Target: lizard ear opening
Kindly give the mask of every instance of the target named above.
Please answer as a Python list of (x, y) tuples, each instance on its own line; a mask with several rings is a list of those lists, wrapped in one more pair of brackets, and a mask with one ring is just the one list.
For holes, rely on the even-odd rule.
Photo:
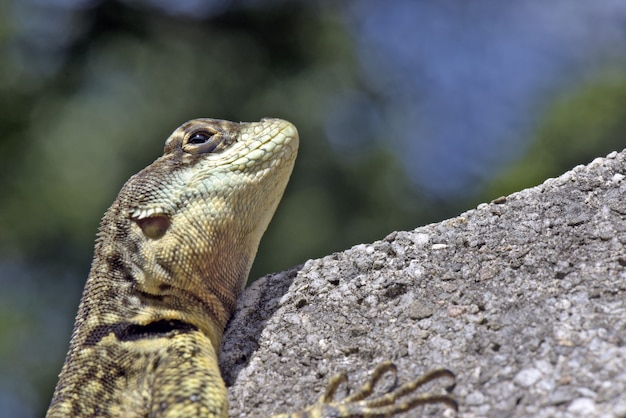
[(168, 217), (164, 215), (158, 215), (140, 219), (133, 219), (141, 229), (145, 236), (151, 239), (158, 239), (162, 237), (165, 233), (169, 227), (170, 221)]

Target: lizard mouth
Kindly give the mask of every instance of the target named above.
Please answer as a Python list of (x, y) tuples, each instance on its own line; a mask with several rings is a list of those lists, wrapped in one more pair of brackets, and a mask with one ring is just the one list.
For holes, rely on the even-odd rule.
[(118, 322), (113, 324), (97, 326), (89, 332), (84, 342), (85, 346), (95, 346), (104, 338), (112, 333), (118, 341), (124, 342), (135, 341), (146, 339), (166, 338), (176, 334), (195, 332), (199, 329), (195, 326), (182, 320), (173, 319), (169, 320), (164, 319), (151, 322), (145, 325), (127, 322)]
[[(161, 289), (164, 293), (158, 295), (139, 290), (136, 290), (145, 307), (152, 311), (146, 324), (126, 324), (129, 326), (123, 332), (114, 334), (121, 340), (126, 341), (144, 338), (155, 338), (167, 336), (173, 332), (186, 332), (199, 331), (209, 336), (213, 335), (212, 330), (206, 324), (220, 324), (226, 322), (223, 311), (220, 316), (220, 309), (215, 308), (225, 302), (216, 300), (212, 303), (190, 291), (177, 287), (167, 286)], [(171, 306), (186, 307), (173, 310)], [(206, 296), (217, 298), (212, 293)]]
[(143, 339), (160, 338), (168, 337), (176, 333), (185, 333), (197, 331), (197, 328), (193, 325), (180, 320), (159, 320), (146, 325), (128, 324), (119, 324), (113, 331), (118, 340), (123, 342), (130, 341), (135, 341)]

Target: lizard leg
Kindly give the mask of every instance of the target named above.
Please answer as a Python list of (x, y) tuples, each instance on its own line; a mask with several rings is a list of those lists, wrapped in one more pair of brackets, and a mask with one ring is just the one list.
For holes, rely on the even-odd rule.
[(153, 372), (152, 393), (149, 416), (173, 418), (200, 417), (213, 418), (226, 418), (228, 414), (228, 406), (226, 388), (219, 372), (216, 353), (208, 338), (196, 331), (195, 333), (177, 336), (166, 343), (159, 357), (159, 364)]

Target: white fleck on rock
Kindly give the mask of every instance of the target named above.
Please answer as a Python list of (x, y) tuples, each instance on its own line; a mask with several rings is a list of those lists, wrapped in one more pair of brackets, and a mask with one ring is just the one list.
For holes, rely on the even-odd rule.
[(466, 403), (469, 405), (480, 405), (484, 403), (485, 403), (485, 397), (483, 393), (479, 391), (475, 391), (468, 394), (466, 399)]
[(591, 399), (587, 398), (581, 398), (573, 400), (566, 410), (575, 416), (580, 417), (588, 417), (596, 415), (596, 406), (595, 402)]
[(554, 306), (558, 309), (562, 310), (566, 310), (570, 309), (572, 304), (571, 303), (568, 299), (563, 298), (556, 301)]
[(407, 269), (407, 272), (411, 278), (416, 279), (418, 279), (422, 277), (424, 273), (424, 269), (422, 265), (416, 260), (411, 260)]
[(420, 247), (425, 245), (429, 242), (430, 238), (430, 235), (425, 233), (418, 233), (412, 235), (412, 240), (416, 246)]
[(517, 373), (513, 381), (520, 386), (525, 387), (529, 387), (533, 385), (542, 377), (542, 373), (538, 370), (534, 368), (524, 369)]

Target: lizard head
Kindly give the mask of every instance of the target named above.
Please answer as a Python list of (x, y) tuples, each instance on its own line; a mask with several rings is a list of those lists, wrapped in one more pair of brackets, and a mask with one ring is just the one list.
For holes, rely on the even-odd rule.
[[(266, 119), (253, 123), (237, 123), (212, 119), (196, 119), (187, 122), (174, 131), (165, 143), (164, 155), (128, 180), (111, 210), (118, 214), (110, 216), (111, 220), (119, 218), (121, 212), (129, 220), (122, 229), (125, 241), (134, 247), (131, 272), (139, 312), (147, 317), (139, 322), (153, 321), (159, 315), (165, 319), (182, 319), (199, 326), (194, 318), (208, 312), (217, 324), (225, 324), (236, 305), (236, 298), (244, 286), (262, 235), (266, 229), (283, 194), (295, 161), (299, 141), (296, 128), (290, 123), (279, 119)], [(106, 215), (101, 230), (106, 227)], [(164, 315), (163, 310), (173, 311)]]

